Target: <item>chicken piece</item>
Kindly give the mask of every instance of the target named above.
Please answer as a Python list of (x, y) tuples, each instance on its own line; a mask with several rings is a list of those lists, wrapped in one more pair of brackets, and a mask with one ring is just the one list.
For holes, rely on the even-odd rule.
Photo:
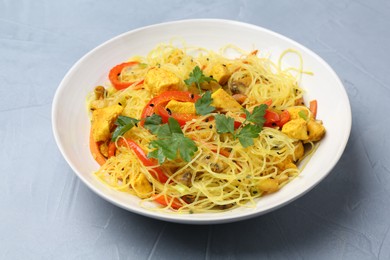
[(230, 78), (231, 74), (226, 65), (220, 64), (216, 64), (211, 68), (210, 75), (211, 76), (221, 85), (225, 85), (229, 78)]
[(96, 142), (109, 140), (110, 136), (110, 130), (113, 124), (117, 118), (121, 113), (123, 111), (123, 107), (119, 105), (114, 105), (103, 108), (100, 108), (93, 111), (92, 116), (92, 133), (93, 137)]
[(298, 141), (296, 145), (295, 144), (294, 155), (295, 156), (291, 155), (287, 156), (284, 160), (276, 165), (279, 169), (283, 171), (284, 170), (293, 168), (297, 168), (297, 166), (294, 162), (298, 161), (299, 159), (303, 157), (304, 153), (304, 147), (301, 141)]
[(302, 118), (299, 114), (302, 110), (305, 116), (306, 115), (307, 118), (309, 114), (307, 108), (308, 107), (302, 106), (293, 106), (295, 107), (290, 107), (286, 109), (289, 113), (290, 115), (290, 119), (292, 120), (300, 118)]
[(155, 67), (155, 68), (150, 69), (145, 76), (144, 83), (145, 89), (147, 89), (152, 95), (156, 96), (162, 93), (163, 92), (171, 90), (181, 90), (180, 78), (178, 77), (173, 73), (167, 70), (160, 68)]
[(322, 125), (321, 121), (311, 120), (310, 119), (307, 123), (308, 139), (310, 141), (318, 141), (322, 139), (325, 134), (326, 131), (324, 126)]
[(108, 157), (108, 146), (107, 142), (102, 143), (99, 147), (99, 149), (102, 155), (106, 157)]
[(306, 140), (308, 139), (307, 128), (307, 124), (305, 120), (301, 118), (296, 119), (290, 120), (290, 121), (283, 125), (282, 130), (283, 133), (292, 138), (300, 140)]
[(95, 100), (91, 101), (90, 106), (91, 107), (89, 107), (91, 111), (95, 111), (94, 110), (106, 107), (108, 104), (108, 100), (106, 99), (98, 99), (100, 100)]
[[(209, 90), (209, 91), (213, 92), (219, 90), (217, 89), (221, 88), (221, 86), (218, 82), (214, 81), (209, 81), (211, 82), (205, 82), (201, 83), (201, 89), (205, 91)], [(196, 89), (197, 91), (197, 88)]]
[(304, 151), (305, 153), (303, 144), (300, 140), (295, 146), (294, 154), (295, 160), (296, 161), (300, 159), (304, 156)]
[(291, 156), (289, 156), (281, 162), (275, 165), (282, 171), (283, 171), (287, 169), (293, 169), (297, 168), (296, 163), (295, 165)]
[(180, 102), (175, 100), (171, 100), (166, 106), (166, 109), (168, 109), (173, 113), (193, 114), (195, 115), (196, 113), (195, 104), (191, 102)]
[(144, 174), (140, 173), (134, 178), (130, 181), (130, 183), (137, 196), (141, 198), (145, 198), (150, 197), (151, 194), (153, 190), (153, 188), (152, 186)]
[(277, 180), (273, 179), (264, 179), (266, 180), (262, 180), (258, 185), (258, 188), (262, 191), (269, 193), (275, 192), (279, 189), (279, 185)]
[(213, 101), (211, 105), (217, 108), (217, 109), (221, 109), (225, 111), (238, 111), (242, 109), (242, 107), (234, 98), (221, 88), (215, 92), (211, 95)]

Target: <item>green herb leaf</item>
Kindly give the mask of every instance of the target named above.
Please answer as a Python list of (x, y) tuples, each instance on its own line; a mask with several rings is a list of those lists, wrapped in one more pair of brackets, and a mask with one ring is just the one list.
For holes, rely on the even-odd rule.
[(176, 143), (172, 143), (171, 137), (166, 139), (159, 139), (151, 141), (149, 145), (150, 148), (155, 148), (157, 149), (153, 151), (148, 154), (148, 157), (150, 157), (158, 159), (159, 163), (161, 164), (167, 159), (172, 160), (176, 159), (177, 155), (177, 149), (178, 145)]
[(161, 116), (160, 116), (156, 114), (152, 114), (151, 116), (146, 117), (144, 124), (144, 127), (150, 129), (147, 127), (151, 127), (156, 126), (162, 124), (162, 120)]
[(243, 147), (247, 147), (254, 144), (253, 138), (257, 138), (262, 129), (265, 122), (265, 117), (266, 110), (268, 106), (264, 104), (254, 107), (252, 114), (247, 109), (243, 109), (246, 116), (245, 120), (236, 131), (234, 128), (234, 119), (220, 114), (215, 115), (216, 127), (218, 133), (231, 133), (235, 139), (238, 138)]
[[(168, 124), (161, 125), (160, 128), (154, 128), (157, 126), (152, 126), (152, 129), (156, 129), (157, 135), (159, 139), (151, 141), (149, 145), (150, 148), (154, 148), (156, 150), (151, 151), (148, 155), (149, 158), (157, 158), (161, 165), (165, 160), (175, 160), (179, 154), (181, 158), (186, 161), (190, 161), (193, 156), (198, 149), (194, 141), (184, 135), (179, 124), (173, 117), (168, 119)], [(150, 120), (154, 122), (154, 123), (158, 123), (157, 117)]]
[(240, 142), (243, 147), (247, 147), (253, 145), (254, 143), (253, 138), (257, 138), (258, 137), (260, 132), (262, 129), (262, 127), (258, 125), (255, 125), (247, 124), (234, 136), (239, 139)]
[(147, 67), (149, 65), (146, 63), (139, 63), (138, 66), (143, 69)]
[(218, 133), (234, 133), (234, 119), (230, 117), (228, 117), (224, 115), (218, 114), (216, 114), (215, 117), (216, 124), (216, 128)]
[(182, 134), (173, 133), (172, 139), (177, 143), (177, 149), (179, 152), (181, 158), (186, 161), (189, 162), (195, 153), (198, 149), (194, 141), (191, 139), (187, 137)]
[(300, 117), (306, 121), (307, 121), (307, 115), (304, 110), (302, 110), (298, 112), (299, 117)]
[(263, 126), (266, 120), (265, 120), (264, 116), (268, 107), (266, 104), (262, 104), (258, 106), (256, 106), (253, 110), (251, 115), (249, 112), (250, 111), (245, 110), (246, 118), (246, 120), (253, 123), (257, 125)]
[(132, 128), (140, 121), (138, 120), (130, 117), (124, 116), (119, 116), (115, 122), (114, 124), (117, 125), (117, 126), (113, 133), (113, 134), (111, 139), (114, 143), (118, 137), (123, 135)]
[(205, 115), (210, 113), (214, 111), (216, 107), (212, 106), (211, 105), (211, 104), (213, 100), (211, 97), (211, 93), (212, 92), (208, 91), (204, 93), (202, 97), (195, 102), (196, 113), (200, 115)]
[(152, 132), (152, 133), (160, 138), (167, 136), (170, 136), (171, 134), (169, 127), (167, 124), (163, 124), (162, 126), (162, 120), (161, 116), (154, 114), (145, 119), (144, 126), (144, 127)]
[(189, 77), (188, 79), (184, 80), (185, 84), (189, 86), (195, 83), (201, 93), (201, 83), (205, 82), (216, 81), (216, 80), (211, 77), (209, 77), (205, 76), (199, 66), (197, 66), (192, 70), (194, 71), (190, 72)]
[(168, 119), (168, 123), (171, 134), (174, 134), (175, 133), (183, 135), (183, 133), (181, 129), (180, 125), (177, 120), (172, 117), (169, 117)]

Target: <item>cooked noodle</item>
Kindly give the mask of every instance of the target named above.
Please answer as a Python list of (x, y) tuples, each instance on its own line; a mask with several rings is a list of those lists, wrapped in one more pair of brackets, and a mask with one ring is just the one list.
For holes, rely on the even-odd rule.
[[(300, 171), (298, 167), (283, 167), (288, 158), (295, 165), (309, 155), (316, 143), (309, 141), (305, 142), (306, 149), (304, 157), (296, 158), (295, 150), (299, 141), (286, 135), (277, 127), (264, 127), (257, 138), (253, 138), (254, 144), (244, 148), (237, 139), (232, 138), (229, 134), (219, 134), (216, 129), (215, 121), (206, 119), (214, 116), (214, 112), (186, 123), (182, 129), (185, 135), (195, 141), (198, 150), (189, 162), (179, 159), (167, 161), (158, 166), (145, 166), (130, 148), (118, 145), (121, 138), (131, 138), (147, 153), (151, 151), (148, 144), (157, 137), (143, 127), (135, 127), (117, 139), (117, 147), (116, 155), (109, 158), (95, 174), (101, 180), (114, 189), (142, 197), (142, 206), (155, 210), (164, 210), (171, 207), (175, 200), (183, 206), (171, 212), (195, 213), (208, 212), (216, 212), (240, 206), (245, 207), (255, 207), (257, 198), (280, 189), (298, 175)], [(260, 104), (269, 102), (269, 108), (275, 111), (281, 111), (296, 106), (303, 97), (304, 92), (298, 84), (302, 73), (304, 74), (301, 56), (293, 50), (288, 50), (282, 54), (278, 63), (273, 63), (268, 57), (261, 57), (254, 52), (246, 52), (232, 45), (225, 46), (219, 53), (209, 50), (187, 46), (183, 42), (184, 48), (179, 49), (172, 44), (160, 44), (145, 57), (135, 56), (131, 60), (143, 64), (134, 72), (122, 71), (120, 81), (135, 81), (131, 86), (123, 90), (116, 90), (109, 86), (105, 98), (98, 100), (91, 94), (88, 99), (89, 108), (95, 109), (120, 103), (124, 108), (121, 115), (140, 119), (145, 106), (153, 96), (150, 92), (142, 87), (142, 81), (149, 69), (155, 67), (163, 68), (173, 73), (181, 79), (181, 90), (188, 89), (184, 83), (195, 66), (199, 66), (206, 76), (210, 74), (210, 70), (216, 64), (223, 64), (232, 72), (226, 84), (227, 88), (239, 80), (245, 79), (249, 83), (243, 94), (247, 97), (242, 106), (250, 111)], [(138, 191), (133, 182), (142, 173), (151, 184), (152, 190), (147, 194)], [(301, 61), (298, 68), (282, 68), (283, 58), (288, 53), (296, 54)], [(153, 194), (166, 195), (167, 207), (157, 207), (145, 202), (153, 201)], [(163, 184), (153, 176), (153, 167), (162, 167), (169, 180)], [(222, 55), (228, 51), (235, 51), (239, 58), (229, 59)], [(230, 116), (239, 120), (241, 112), (227, 112)], [(311, 111), (307, 109), (307, 113), (311, 117)], [(198, 91), (194, 88), (188, 88), (192, 91)], [(296, 77), (290, 73), (295, 71)], [(272, 188), (262, 188), (268, 186)]]

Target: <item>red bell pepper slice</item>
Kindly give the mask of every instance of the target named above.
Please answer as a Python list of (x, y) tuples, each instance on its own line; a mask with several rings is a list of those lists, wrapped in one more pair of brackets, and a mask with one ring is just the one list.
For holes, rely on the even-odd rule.
[(265, 114), (264, 117), (266, 121), (265, 120), (264, 126), (269, 127), (273, 127), (277, 126), (280, 121), (280, 118), (278, 113), (267, 109)]
[(186, 124), (186, 122), (197, 118), (198, 116), (192, 114), (176, 113), (168, 112), (165, 107), (161, 104), (160, 104), (158, 105), (157, 106), (155, 112), (159, 115), (161, 116), (163, 124), (164, 123), (168, 123), (169, 116), (170, 117), (172, 117), (178, 121), (179, 125), (182, 126)]
[(278, 126), (281, 127), (290, 120), (290, 113), (286, 110), (285, 110), (279, 115), (280, 117), (280, 121), (278, 122)]
[(113, 157), (111, 156), (115, 156), (116, 149), (116, 145), (115, 142), (110, 141), (108, 147), (108, 158)]
[(99, 146), (100, 146), (100, 142), (96, 142), (93, 137), (92, 133), (92, 129), (90, 130), (90, 134), (89, 143), (90, 151), (93, 157), (100, 166), (104, 165), (106, 161), (106, 158), (101, 154)]
[(316, 119), (317, 111), (318, 107), (317, 100), (312, 100), (311, 102), (310, 100), (309, 108), (312, 113), (314, 119)]
[[(132, 148), (133, 151), (141, 162), (146, 166), (157, 166), (158, 164), (156, 160), (152, 158), (148, 158), (146, 154), (143, 150), (137, 143), (130, 139), (126, 138), (122, 138), (118, 140), (118, 146), (126, 146)], [(150, 174), (160, 181), (162, 183), (166, 183), (168, 179), (168, 178), (160, 167), (154, 167), (153, 169), (149, 170)]]
[[(265, 120), (264, 126), (267, 127), (274, 127), (278, 126), (281, 127), (290, 120), (290, 115), (288, 111), (286, 110), (279, 114), (277, 112), (270, 110), (267, 109), (265, 114), (264, 117), (266, 121)], [(234, 124), (235, 129), (239, 128), (240, 127), (242, 123), (238, 121), (235, 121)], [(241, 117), (246, 118), (245, 114), (242, 114)]]
[(171, 208), (176, 209), (176, 210), (181, 208), (184, 205), (176, 198), (172, 198), (168, 196), (166, 196), (162, 194), (157, 194), (159, 195), (155, 195), (153, 198), (154, 201), (164, 206), (166, 206), (170, 205)]
[[(165, 106), (169, 101), (174, 100), (184, 102), (193, 102), (195, 103), (200, 97), (199, 95), (186, 91), (167, 91), (151, 99), (144, 108), (140, 119), (144, 119), (147, 117), (150, 116), (155, 113), (159, 105)], [(144, 120), (142, 120), (140, 124), (142, 127), (144, 123)]]
[[(135, 83), (135, 82), (120, 81), (119, 78), (118, 78), (124, 68), (129, 67), (131, 67), (139, 64), (139, 62), (135, 61), (131, 61), (133, 62), (127, 62), (119, 64), (115, 66), (110, 70), (109, 75), (109, 79), (115, 89), (120, 90), (124, 89)], [(144, 82), (142, 81), (137, 84), (138, 86)]]

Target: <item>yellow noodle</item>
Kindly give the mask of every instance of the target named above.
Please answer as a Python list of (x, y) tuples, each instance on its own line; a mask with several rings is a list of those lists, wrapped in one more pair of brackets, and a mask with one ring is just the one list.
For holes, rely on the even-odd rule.
[[(244, 148), (238, 140), (227, 134), (217, 134), (214, 121), (206, 122), (206, 115), (188, 122), (183, 128), (183, 133), (195, 141), (198, 150), (190, 162), (179, 160), (166, 162), (161, 166), (168, 177), (168, 181), (164, 184), (155, 179), (151, 167), (144, 166), (132, 150), (125, 147), (117, 147), (116, 156), (111, 157), (95, 174), (101, 181), (115, 189), (137, 195), (130, 182), (140, 174), (144, 174), (153, 187), (149, 197), (143, 199), (141, 205), (152, 210), (164, 210), (172, 206), (171, 201), (167, 207), (150, 206), (149, 201), (153, 201), (153, 194), (163, 194), (167, 199), (172, 198), (184, 204), (181, 208), (171, 212), (184, 213), (216, 212), (240, 206), (255, 207), (257, 199), (268, 192), (259, 189), (259, 185), (266, 180), (277, 180), (279, 190), (300, 173), (298, 168), (281, 169), (279, 165), (289, 158), (294, 158), (295, 145), (297, 140), (290, 138), (277, 129), (264, 127), (258, 138), (254, 138), (254, 145)], [(127, 75), (128, 71), (122, 71), (121, 75), (122, 79), (135, 79), (134, 84), (129, 88), (119, 91), (109, 86), (105, 105), (120, 104), (124, 107), (122, 115), (140, 119), (143, 108), (153, 96), (146, 90), (135, 87), (142, 81), (147, 70), (153, 67), (160, 67), (172, 72), (183, 81), (188, 77), (193, 68), (198, 64), (207, 76), (214, 65), (225, 64), (232, 73), (227, 84), (229, 88), (235, 81), (249, 76), (250, 82), (245, 93), (248, 97), (243, 106), (250, 111), (256, 106), (270, 100), (272, 101), (271, 108), (280, 111), (295, 105), (297, 100), (301, 99), (304, 92), (298, 85), (303, 69), (303, 62), (299, 53), (293, 50), (286, 50), (280, 57), (279, 61), (275, 63), (266, 58), (259, 57), (254, 53), (247, 52), (233, 45), (227, 45), (217, 53), (203, 48), (187, 46), (185, 42), (179, 41), (183, 48), (176, 48), (172, 43), (158, 45), (145, 56), (135, 56), (129, 60), (138, 61), (143, 64), (134, 75)], [(150, 150), (148, 144), (157, 138), (144, 128), (135, 127), (124, 135), (138, 143), (147, 154)], [(300, 65), (296, 68), (282, 68), (282, 61), (287, 53), (294, 53), (300, 58)], [(179, 177), (186, 173), (190, 173), (189, 185), (183, 184)], [(222, 55), (230, 51), (237, 53), (239, 58), (230, 59)], [(94, 100), (92, 93), (87, 99), (89, 104)], [(227, 157), (221, 154), (221, 150), (230, 153)], [(316, 149), (312, 142), (312, 148), (309, 155)], [(291, 75), (291, 71), (297, 72), (297, 76)], [(230, 113), (237, 118), (238, 114)]]

